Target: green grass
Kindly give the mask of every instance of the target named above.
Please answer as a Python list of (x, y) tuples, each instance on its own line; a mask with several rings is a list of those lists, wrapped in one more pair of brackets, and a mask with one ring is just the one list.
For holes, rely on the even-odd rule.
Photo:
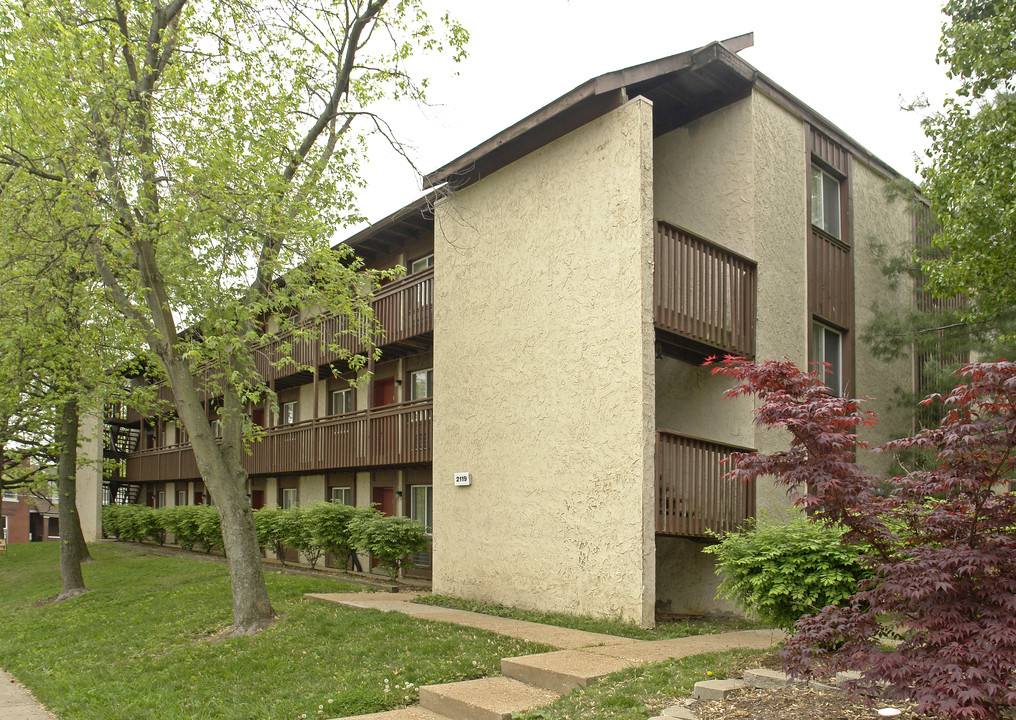
[(62, 720), (139, 720), (330, 718), (385, 710), (416, 702), (418, 686), (498, 674), (500, 658), (546, 651), (552, 648), (462, 627), (422, 621), (400, 614), (350, 608), (303, 598), (305, 592), (357, 592), (363, 588), (329, 578), (268, 572), (266, 579), (279, 622), (253, 637), (216, 639), (232, 620), (229, 586), (225, 565), (200, 558), (168, 557), (146, 554), (143, 550), (100, 544), (90, 548), (97, 561), (82, 568), (90, 593), (59, 604), (36, 604), (59, 592), (58, 543), (14, 545), (0, 557), (0, 666), (10, 671)]
[(419, 597), (415, 602), (509, 618), (586, 631), (642, 640), (656, 640), (768, 627), (759, 623), (738, 618), (700, 618), (658, 623), (655, 629), (646, 629), (624, 621), (558, 613), (549, 613), (524, 610), (507, 606), (481, 603), (442, 595), (425, 595)]
[(615, 673), (585, 687), (581, 687), (551, 704), (530, 712), (517, 714), (517, 720), (644, 720), (678, 701), (691, 695), (694, 683), (702, 680), (740, 677), (743, 668), (750, 665), (753, 658), (762, 655), (761, 651), (733, 650), (693, 656)]

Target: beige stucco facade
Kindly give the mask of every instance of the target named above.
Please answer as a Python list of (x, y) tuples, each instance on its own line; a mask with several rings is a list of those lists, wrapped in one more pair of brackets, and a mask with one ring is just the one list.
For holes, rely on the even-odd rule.
[[(653, 623), (654, 533), (651, 523), (654, 431), (653, 332), (650, 313), (652, 249), (652, 107), (638, 98), (437, 203), (435, 215), (435, 394), (434, 460), (436, 592), (530, 608), (619, 617), (644, 624)], [(455, 472), (470, 472), (471, 486), (457, 488), (452, 481)]]
[(81, 418), (79, 429), (79, 444), (75, 475), (76, 506), (83, 536), (87, 543), (102, 539), (102, 527), (101, 510), (103, 499), (103, 438), (102, 421), (99, 415), (87, 414)]

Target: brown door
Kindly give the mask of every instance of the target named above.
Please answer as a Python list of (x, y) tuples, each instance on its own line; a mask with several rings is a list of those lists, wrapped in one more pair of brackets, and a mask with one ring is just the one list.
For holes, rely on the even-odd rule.
[(384, 515), (389, 516), (394, 515), (394, 488), (388, 487), (376, 487), (372, 489), (372, 502)]
[(395, 396), (395, 383), (394, 378), (385, 378), (374, 381), (374, 398), (373, 407), (379, 407), (393, 404)]
[(263, 428), (266, 427), (265, 422), (265, 412), (264, 408), (255, 408), (252, 412), (252, 420), (253, 424), (259, 426)]
[(265, 504), (264, 494), (265, 494), (263, 490), (252, 490), (251, 495), (251, 507), (255, 510), (263, 508)]

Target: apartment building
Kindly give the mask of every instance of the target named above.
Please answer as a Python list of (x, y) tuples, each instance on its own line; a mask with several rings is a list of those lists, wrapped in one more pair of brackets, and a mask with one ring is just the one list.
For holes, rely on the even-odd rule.
[[(879, 248), (909, 248), (915, 227), (905, 202), (889, 198), (885, 184), (898, 175), (839, 129), (736, 55), (752, 38), (743, 36), (592, 79), (424, 178), (431, 194), (347, 240), (372, 268), (407, 267), (407, 276), (382, 288), (372, 302), (385, 334), (370, 381), (355, 388), (329, 370), (337, 356), (313, 342), (297, 344), (294, 357), (311, 371), (263, 363), (262, 374), (278, 395), (278, 414), (254, 413), (267, 432), (246, 462), (253, 506), (308, 504), (321, 500), (378, 505), (384, 512), (411, 516), (433, 529), (433, 553), (415, 558), (437, 592), (530, 608), (614, 616), (651, 626), (657, 611), (699, 613), (730, 609), (714, 598), (717, 581), (711, 558), (700, 551), (712, 532), (730, 529), (761, 510), (781, 513), (790, 503), (774, 486), (732, 486), (721, 481), (723, 459), (735, 450), (777, 450), (787, 439), (753, 428), (751, 400), (722, 401), (728, 382), (701, 366), (706, 357), (726, 354), (831, 364), (825, 378), (833, 391), (887, 400), (895, 387), (913, 383), (912, 363), (882, 364), (856, 339), (875, 306), (912, 303), (913, 287), (887, 287), (877, 263)], [(114, 448), (122, 471), (108, 483), (111, 498), (160, 506), (208, 501), (189, 446), (174, 424), (127, 411), (107, 422), (107, 447)], [(910, 427), (907, 415), (875, 400), (884, 417), (880, 434)], [(343, 327), (340, 318), (327, 317), (320, 330), (329, 339)]]
[(23, 489), (15, 489), (5, 488), (0, 499), (0, 529), (4, 540), (9, 544), (59, 540), (60, 535), (58, 511), (55, 501), (55, 489), (51, 498)]

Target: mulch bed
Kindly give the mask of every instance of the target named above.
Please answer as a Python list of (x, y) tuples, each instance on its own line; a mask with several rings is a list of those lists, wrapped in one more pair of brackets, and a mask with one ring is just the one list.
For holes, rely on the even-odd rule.
[(903, 711), (895, 720), (912, 720), (917, 717), (912, 711), (912, 705), (898, 701), (881, 701), (869, 706), (863, 700), (854, 698), (843, 692), (818, 692), (803, 688), (789, 687), (780, 690), (748, 689), (734, 694), (722, 701), (696, 701), (688, 706), (701, 720), (741, 720), (747, 718), (754, 720), (881, 720), (877, 708), (889, 706)]

